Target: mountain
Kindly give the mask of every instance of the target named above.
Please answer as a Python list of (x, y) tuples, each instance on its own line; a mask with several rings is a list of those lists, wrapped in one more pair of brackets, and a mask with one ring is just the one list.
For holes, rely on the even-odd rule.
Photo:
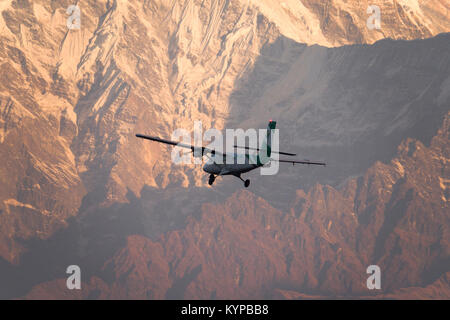
[[(306, 193), (299, 189), (289, 212), (281, 212), (262, 199), (247, 191), (237, 192), (221, 204), (203, 204), (200, 218), (189, 218), (185, 228), (167, 233), (155, 241), (139, 235), (129, 236), (124, 247), (106, 262), (99, 277), (92, 277), (81, 292), (76, 292), (73, 297), (159, 299), (163, 298), (214, 299), (280, 298), (280, 294), (286, 298), (371, 296), (366, 286), (366, 268), (374, 263), (382, 269), (382, 298), (448, 298), (450, 291), (448, 277), (450, 262), (450, 224), (447, 181), (443, 177), (449, 177), (450, 112), (441, 128), (428, 147), (416, 140), (407, 139), (399, 146), (397, 156), (388, 164), (377, 162), (361, 177), (350, 180), (339, 189), (328, 186), (317, 185)], [(37, 286), (28, 294), (27, 298), (43, 297), (50, 298), (66, 297), (67, 291), (60, 280)], [(295, 294), (296, 290), (305, 294)]]
[[(388, 161), (394, 157), (398, 146), (405, 138), (410, 137), (428, 143), (435, 133), (447, 111), (450, 103), (449, 94), (449, 79), (450, 65), (447, 56), (441, 52), (450, 52), (449, 37), (445, 34), (431, 39), (407, 41), (382, 40), (372, 45), (355, 45), (332, 48), (302, 45), (281, 37), (273, 44), (264, 48), (252, 71), (240, 79), (230, 99), (231, 112), (226, 127), (258, 127), (274, 114), (278, 114), (280, 130), (280, 150), (296, 150), (302, 158), (324, 160), (328, 164), (327, 168), (303, 169), (281, 167), (279, 175), (281, 194), (292, 195), (292, 189), (299, 186), (298, 174), (302, 188), (308, 188), (318, 182), (337, 186), (349, 176), (361, 175), (377, 160)], [(260, 195), (272, 194), (270, 187), (261, 186)], [(279, 194), (275, 193), (271, 201), (277, 201)]]
[[(361, 193), (364, 186), (357, 177), (371, 171), (377, 161), (389, 162), (395, 156), (397, 147), (409, 138), (428, 146), (446, 114), (450, 100), (449, 53), (449, 4), (446, 0), (400, 1), (372, 1), (381, 11), (381, 29), (367, 29), (367, 4), (359, 1), (216, 1), (105, 1), (81, 0), (76, 2), (81, 11), (81, 28), (70, 30), (67, 26), (69, 1), (21, 0), (3, 0), (0, 5), (0, 158), (3, 164), (0, 169), (0, 278), (8, 286), (0, 290), (2, 298), (24, 296), (31, 287), (60, 278), (67, 265), (78, 260), (87, 266), (89, 277), (105, 273), (102, 267), (123, 268), (115, 259), (119, 254), (128, 255), (127, 246), (163, 245), (160, 238), (181, 233), (205, 215), (217, 216), (224, 206), (235, 202), (228, 214), (237, 216), (249, 197), (249, 206), (267, 206), (267, 214), (282, 216), (301, 205), (305, 196), (313, 203), (320, 200), (320, 192)], [(177, 128), (192, 129), (194, 120), (201, 120), (205, 128), (264, 127), (269, 117), (279, 120), (282, 147), (325, 160), (328, 168), (281, 168), (275, 180), (252, 176), (252, 191), (232, 195), (242, 184), (231, 179), (219, 180), (214, 190), (207, 187), (204, 173), (195, 166), (176, 166), (171, 164), (169, 149), (136, 139), (137, 132), (167, 137)], [(359, 282), (353, 277), (346, 288), (323, 289), (330, 284), (329, 265), (320, 273), (325, 255), (294, 277), (299, 288), (329, 295), (365, 293), (357, 289)], [(279, 288), (263, 279), (290, 279), (290, 274), (284, 266), (269, 267), (246, 285), (268, 286), (257, 295), (271, 296)], [(399, 278), (389, 290), (430, 284), (429, 274), (441, 274), (442, 269), (416, 264), (425, 270), (423, 275), (412, 272), (408, 281)], [(173, 281), (183, 287), (185, 270), (181, 269), (157, 285), (148, 297), (173, 297)], [(381, 259), (385, 241), (364, 240), (361, 232), (352, 241), (370, 244), (373, 257)], [(369, 231), (378, 234), (379, 225), (392, 204), (365, 215), (376, 220)], [(312, 225), (300, 226), (309, 230), (308, 242), (317, 238), (322, 220), (317, 218)], [(234, 289), (230, 287), (222, 296), (250, 294), (249, 287)], [(213, 294), (211, 287), (185, 292), (184, 296)], [(441, 202), (433, 193), (433, 203), (423, 210), (428, 213)], [(273, 248), (298, 251), (286, 246), (284, 240), (273, 244)], [(115, 283), (115, 276), (110, 275), (94, 283)], [(437, 217), (427, 221), (424, 232), (440, 221)], [(368, 257), (357, 257), (354, 264), (362, 268)], [(161, 256), (161, 269), (164, 275), (169, 258)], [(251, 241), (261, 247), (271, 237), (265, 235), (259, 241)], [(108, 284), (102, 294), (107, 296), (115, 292)], [(120, 290), (141, 296), (131, 286)], [(256, 270), (260, 265), (256, 257), (249, 258)], [(355, 255), (367, 255), (348, 244)], [(323, 220), (331, 213), (317, 209)], [(387, 168), (386, 179), (397, 178)], [(443, 185), (449, 179), (447, 174), (440, 174)], [(417, 174), (425, 170), (426, 163), (420, 163)], [(250, 214), (257, 230), (258, 217)], [(221, 228), (231, 228), (232, 221), (224, 223)], [(353, 192), (348, 181), (356, 181)], [(192, 276), (199, 271), (190, 265)], [(438, 253), (439, 258), (446, 262), (444, 253)], [(425, 188), (433, 185), (428, 179)], [(310, 250), (319, 250), (317, 243)]]
[[(251, 2), (271, 21), (276, 24), (283, 35), (300, 43), (317, 44), (329, 47), (341, 46), (346, 44), (365, 43), (372, 44), (378, 40), (387, 38), (413, 40), (411, 39), (426, 38), (444, 32), (448, 32), (449, 24), (448, 18), (450, 6), (446, 1), (419, 0), (415, 1), (403, 0), (379, 0), (373, 1), (341, 0), (319, 1), (310, 0), (264, 1), (252, 0)], [(380, 11), (380, 29), (372, 29), (367, 27), (369, 18), (373, 13), (373, 9), (369, 11), (369, 7), (376, 6)]]
[[(299, 189), (289, 212), (281, 212), (249, 191), (237, 192), (222, 204), (204, 204), (199, 218), (190, 218), (185, 228), (165, 234), (156, 241), (137, 235), (129, 236), (125, 245), (102, 267), (104, 281), (97, 277), (91, 278), (81, 293), (74, 293), (84, 297), (153, 299), (170, 298), (207, 299), (212, 298), (223, 299), (236, 298), (240, 299), (278, 297), (309, 297), (283, 291), (294, 290), (324, 297), (345, 297), (364, 296), (370, 293), (365, 284), (367, 266), (374, 264), (379, 265), (383, 275), (382, 288), (383, 298), (449, 298), (448, 270), (450, 263), (450, 224), (447, 181), (449, 170), (447, 163), (450, 155), (450, 112), (443, 125), (428, 147), (419, 141), (407, 138), (399, 147), (397, 157), (387, 164), (379, 162), (372, 166), (363, 177), (349, 180), (341, 189), (317, 185), (306, 193)], [(55, 281), (33, 289), (26, 298), (40, 297), (59, 298), (68, 294), (66, 289)]]

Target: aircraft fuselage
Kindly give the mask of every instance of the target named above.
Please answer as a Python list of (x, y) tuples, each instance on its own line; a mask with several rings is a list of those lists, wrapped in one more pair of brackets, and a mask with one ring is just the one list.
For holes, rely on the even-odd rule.
[(216, 175), (240, 175), (240, 174), (248, 172), (259, 167), (258, 165), (254, 164), (224, 164), (208, 163), (203, 166), (203, 170), (208, 173)]
[(239, 176), (240, 174), (248, 172), (261, 166), (261, 165), (256, 164), (256, 160), (244, 154), (240, 154), (232, 156), (232, 163), (216, 163), (220, 161), (214, 161), (214, 157), (204, 165), (203, 168), (204, 171), (210, 174), (223, 176), (224, 175), (232, 175)]

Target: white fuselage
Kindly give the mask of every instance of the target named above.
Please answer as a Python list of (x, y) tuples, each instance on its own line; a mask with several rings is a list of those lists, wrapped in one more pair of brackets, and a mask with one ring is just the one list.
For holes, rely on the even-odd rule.
[[(250, 171), (257, 168), (261, 166), (257, 164), (256, 156), (241, 154), (233, 154), (228, 159), (225, 155), (222, 162), (216, 161), (216, 157), (212, 157), (203, 167), (203, 170), (208, 173), (216, 175), (233, 175), (238, 176), (243, 173)], [(223, 159), (217, 159), (218, 161)]]

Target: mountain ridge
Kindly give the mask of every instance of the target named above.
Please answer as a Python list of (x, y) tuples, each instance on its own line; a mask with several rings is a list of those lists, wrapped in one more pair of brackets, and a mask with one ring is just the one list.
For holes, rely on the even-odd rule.
[[(82, 291), (74, 294), (87, 298), (94, 290), (97, 298), (109, 298), (160, 299), (164, 298), (203, 299), (215, 298), (219, 299), (306, 298), (316, 297), (331, 298), (422, 298), (445, 299), (449, 293), (448, 273), (450, 254), (448, 204), (448, 187), (442, 187), (440, 175), (448, 176), (450, 117), (449, 113), (429, 148), (417, 140), (407, 139), (398, 147), (398, 156), (389, 163), (376, 163), (360, 179), (352, 179), (339, 189), (318, 184), (307, 192), (299, 189), (290, 211), (282, 212), (249, 191), (236, 192), (222, 204), (203, 204), (201, 217), (188, 217), (186, 227), (163, 234), (156, 242), (141, 235), (128, 236), (124, 247), (103, 265), (103, 271), (108, 270), (109, 277), (92, 277)], [(366, 267), (372, 264), (378, 264), (382, 271), (382, 292), (371, 293), (365, 286), (367, 276)], [(56, 280), (33, 288), (25, 298), (38, 297), (48, 285), (50, 292), (56, 290), (54, 297), (63, 297), (69, 293)], [(418, 172), (414, 168), (419, 162), (422, 170)], [(294, 293), (300, 288), (309, 294)]]

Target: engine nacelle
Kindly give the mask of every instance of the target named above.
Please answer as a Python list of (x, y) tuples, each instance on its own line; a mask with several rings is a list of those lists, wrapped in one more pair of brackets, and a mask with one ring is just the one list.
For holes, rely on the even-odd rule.
[(203, 156), (203, 148), (201, 147), (192, 147), (192, 151), (194, 159), (195, 158), (202, 158)]

